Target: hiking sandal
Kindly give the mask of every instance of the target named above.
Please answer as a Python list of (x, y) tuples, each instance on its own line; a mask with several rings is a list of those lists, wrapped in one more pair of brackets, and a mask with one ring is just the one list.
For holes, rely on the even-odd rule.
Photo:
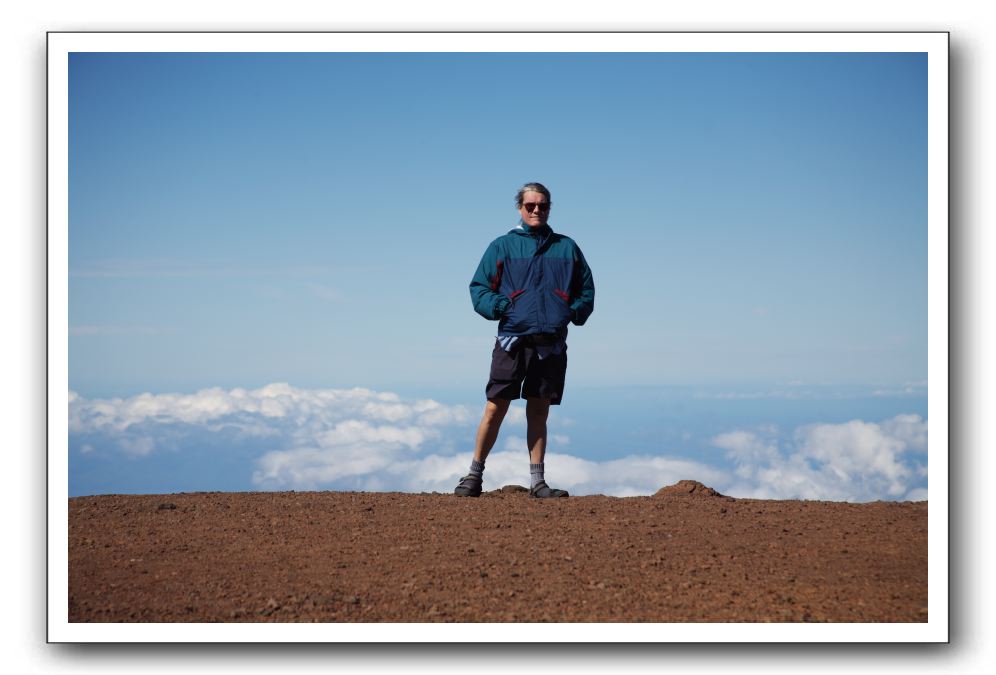
[(466, 497), (479, 497), (482, 491), (482, 480), (472, 475), (469, 475), (462, 478), (460, 482), (454, 491), (454, 495)]
[(555, 498), (568, 497), (569, 495), (566, 490), (550, 488), (545, 481), (540, 481), (536, 486), (532, 487), (529, 491), (531, 497), (540, 498)]

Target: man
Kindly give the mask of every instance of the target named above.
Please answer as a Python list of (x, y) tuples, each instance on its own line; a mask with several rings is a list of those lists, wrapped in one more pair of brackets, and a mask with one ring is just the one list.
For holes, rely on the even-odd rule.
[(461, 480), (454, 492), (459, 496), (477, 497), (481, 494), (485, 461), (497, 438), (501, 424), (512, 400), (526, 398), (527, 439), (531, 479), (530, 496), (540, 498), (568, 497), (567, 491), (549, 487), (544, 478), (548, 412), (551, 405), (559, 405), (563, 394), (567, 361), (568, 323), (583, 325), (594, 309), (594, 285), (591, 272), (578, 245), (569, 237), (553, 232), (547, 222), (552, 204), (549, 190), (540, 183), (527, 183), (516, 194), (516, 203), (521, 220), (518, 226), (492, 242), (484, 254), (469, 287), (474, 309), (487, 319), (500, 321), (486, 392), (487, 402), (478, 430), (470, 473)]

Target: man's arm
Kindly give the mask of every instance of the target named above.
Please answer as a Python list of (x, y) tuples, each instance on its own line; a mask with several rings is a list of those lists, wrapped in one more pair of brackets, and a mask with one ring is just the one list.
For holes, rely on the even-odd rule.
[(491, 320), (499, 320), (511, 304), (511, 300), (499, 292), (503, 264), (500, 258), (496, 240), (486, 250), (474, 275), (469, 287), (473, 306), (476, 312), (485, 318)]
[(580, 249), (575, 247), (576, 254), (571, 294), (574, 299), (571, 305), (572, 315), (572, 323), (578, 326), (583, 325), (594, 310), (594, 301), (595, 291), (592, 273)]

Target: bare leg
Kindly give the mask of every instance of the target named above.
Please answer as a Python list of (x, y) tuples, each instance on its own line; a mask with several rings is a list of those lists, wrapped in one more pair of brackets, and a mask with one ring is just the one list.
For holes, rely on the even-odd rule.
[(488, 400), (477, 432), (474, 456), (475, 460), (482, 462), (486, 459), (497, 439), (500, 427), (509, 407), (511, 400), (495, 398)]
[(527, 442), (531, 464), (540, 464), (544, 462), (545, 453), (547, 442), (547, 422), (550, 406), (550, 400), (541, 398), (528, 398), (526, 407), (527, 429)]

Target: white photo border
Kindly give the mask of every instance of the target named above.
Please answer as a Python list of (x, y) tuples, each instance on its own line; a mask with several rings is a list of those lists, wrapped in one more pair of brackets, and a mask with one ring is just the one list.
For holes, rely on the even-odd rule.
[[(48, 34), (48, 259), (48, 512), (47, 638), (49, 642), (95, 643), (316, 642), (457, 643), (461, 642), (632, 643), (941, 643), (949, 641), (949, 372), (949, 130), (949, 33), (941, 32), (480, 32), (53, 32)], [(926, 623), (776, 624), (685, 624), (681, 623), (547, 624), (538, 632), (532, 624), (489, 624), (487, 631), (474, 624), (85, 624), (68, 622), (68, 121), (68, 56), (76, 52), (583, 52), (919, 52), (928, 54), (928, 407), (931, 436), (929, 454), (928, 577), (929, 619)]]

